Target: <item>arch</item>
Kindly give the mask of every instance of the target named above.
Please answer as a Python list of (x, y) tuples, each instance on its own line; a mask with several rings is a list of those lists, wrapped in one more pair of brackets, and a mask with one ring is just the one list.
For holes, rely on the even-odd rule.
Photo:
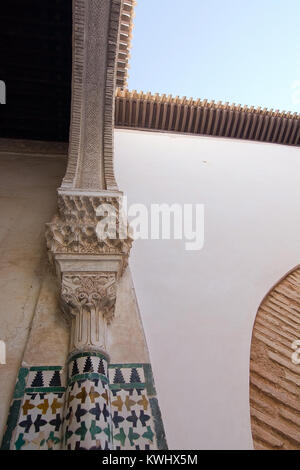
[(263, 300), (258, 310), (253, 329), (250, 360), (250, 407), (252, 435), (255, 450), (275, 450), (300, 449), (300, 364), (298, 352), (300, 336), (300, 264), (275, 285)]

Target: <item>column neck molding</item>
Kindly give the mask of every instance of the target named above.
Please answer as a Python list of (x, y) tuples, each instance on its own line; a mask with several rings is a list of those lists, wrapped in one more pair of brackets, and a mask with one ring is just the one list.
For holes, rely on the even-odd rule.
[(102, 272), (98, 273), (81, 273), (83, 272), (64, 273), (62, 277), (61, 298), (63, 311), (70, 317), (71, 321), (70, 353), (77, 351), (96, 351), (103, 352), (107, 351), (107, 326), (113, 321), (116, 298), (116, 287), (117, 275), (113, 272)]

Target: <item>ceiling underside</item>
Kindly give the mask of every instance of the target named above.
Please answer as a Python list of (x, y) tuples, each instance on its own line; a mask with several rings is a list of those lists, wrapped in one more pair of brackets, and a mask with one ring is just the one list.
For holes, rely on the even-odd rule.
[(0, 137), (55, 141), (68, 141), (69, 133), (71, 86), (72, 44), (72, 0), (7, 0), (1, 3), (0, 26), (0, 79), (6, 83), (6, 105), (0, 106)]
[[(72, 0), (11, 0), (1, 5), (0, 28), (0, 79), (6, 82), (6, 105), (0, 107), (0, 137), (5, 138), (67, 142), (69, 138), (72, 62)], [(300, 146), (300, 118), (298, 114), (283, 113), (211, 102), (154, 94), (130, 92), (126, 90), (128, 74), (128, 63), (130, 56), (135, 0), (122, 0), (121, 21), (117, 61), (116, 80), (117, 84), (115, 126), (120, 127), (227, 137)]]

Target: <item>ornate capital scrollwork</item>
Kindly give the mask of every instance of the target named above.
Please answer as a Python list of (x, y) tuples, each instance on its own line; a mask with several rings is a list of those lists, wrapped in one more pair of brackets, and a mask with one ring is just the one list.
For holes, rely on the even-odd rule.
[(77, 350), (97, 350), (106, 351), (106, 329), (113, 319), (116, 299), (116, 274), (111, 272), (91, 273), (79, 273), (63, 274), (62, 280), (61, 295), (63, 311), (67, 314), (71, 316), (72, 325), (70, 351)]

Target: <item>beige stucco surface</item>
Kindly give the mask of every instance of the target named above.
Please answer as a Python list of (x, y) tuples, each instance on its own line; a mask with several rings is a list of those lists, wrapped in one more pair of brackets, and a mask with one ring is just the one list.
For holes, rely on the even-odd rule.
[(68, 353), (69, 333), (69, 326), (66, 320), (62, 314), (59, 305), (59, 286), (52, 265), (46, 262), (45, 265), (44, 274), (38, 298), (36, 304), (34, 315), (31, 328), (23, 357), (23, 364), (31, 366), (64, 365)]
[(128, 267), (118, 285), (116, 306), (115, 313), (115, 317), (108, 332), (108, 347), (111, 363), (149, 363), (149, 356), (137, 301), (131, 273)]
[[(42, 287), (46, 257), (44, 235), (45, 223), (50, 220), (55, 210), (56, 202), (55, 190), (60, 183), (65, 167), (65, 158), (61, 155), (42, 156), (34, 147), (32, 156), (26, 156), (21, 152), (27, 149), (18, 144), (15, 149), (19, 152), (14, 154), (7, 151), (0, 152), (0, 273), (0, 290), (1, 294), (0, 315), (0, 339), (6, 342), (6, 365), (0, 365), (0, 433), (2, 433), (18, 370), (21, 363), (24, 350), (30, 329), (37, 301)], [(44, 336), (40, 341), (46, 341)], [(12, 152), (14, 146), (10, 146)]]

